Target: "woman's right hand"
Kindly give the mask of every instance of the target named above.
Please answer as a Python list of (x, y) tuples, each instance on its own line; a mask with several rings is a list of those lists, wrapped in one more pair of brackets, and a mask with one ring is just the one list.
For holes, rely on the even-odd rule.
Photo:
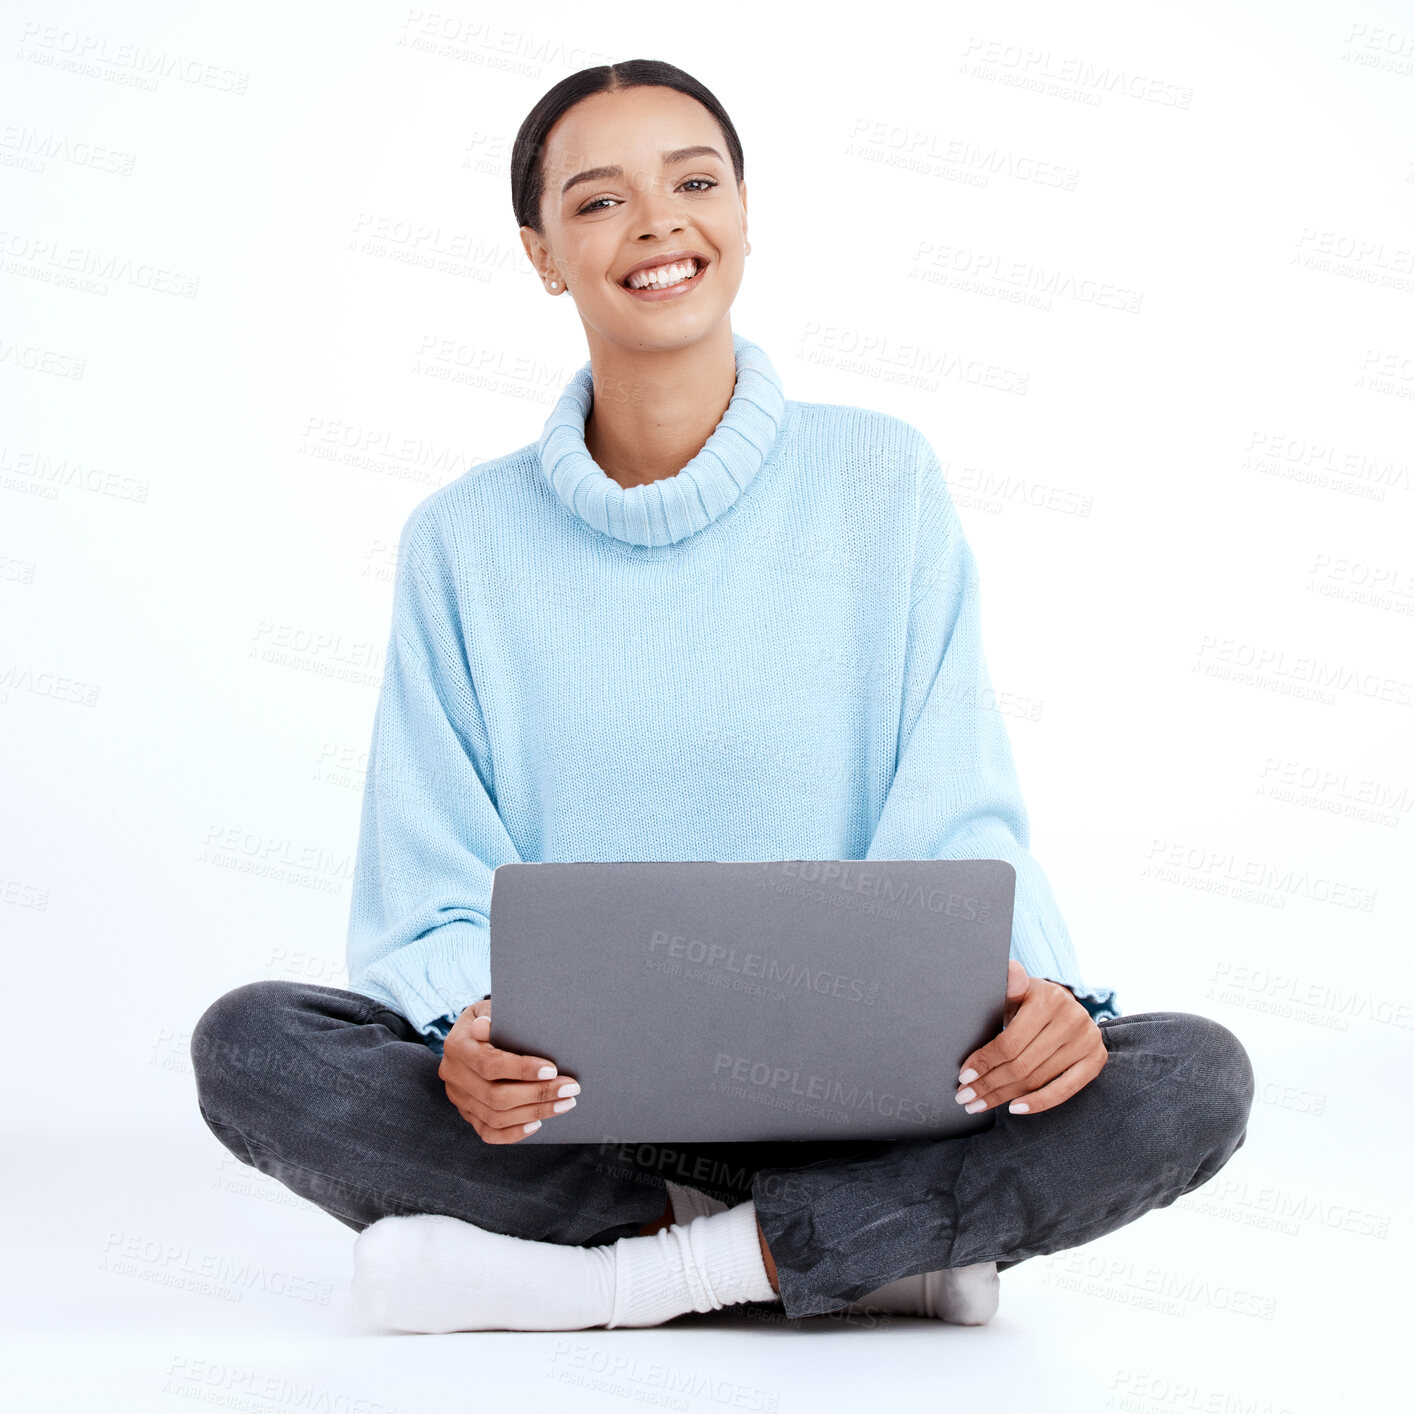
[(572, 1109), (581, 1086), (570, 1076), (559, 1074), (548, 1059), (501, 1050), (490, 1044), (490, 998), (472, 1004), (461, 1012), (447, 1036), (439, 1072), (451, 1102), (484, 1141), (491, 1143), (514, 1143), (539, 1128), (543, 1118)]

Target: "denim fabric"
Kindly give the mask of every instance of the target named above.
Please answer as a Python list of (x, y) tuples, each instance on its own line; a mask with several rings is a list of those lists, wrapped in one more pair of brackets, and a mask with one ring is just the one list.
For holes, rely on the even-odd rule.
[(1206, 1183), (1244, 1143), (1254, 1090), (1253, 1070), (1241, 1041), (1223, 1025), (1202, 1015), (1162, 1011), (1100, 1020), (1109, 1060), (1095, 1080), (1053, 1110), (1012, 1117), (1002, 1106), (987, 1130), (955, 1138), (722, 1144), (487, 1145), (451, 1105), (438, 1074), (439, 1060), (408, 1020), (367, 996), (329, 987), (273, 979), (240, 986), (212, 1003), (193, 1030), (191, 1047), (201, 1116), (236, 1158), (273, 1177), (356, 1231), (389, 1214), (443, 1213), (507, 1235), (566, 1244), (597, 1245), (633, 1235), (665, 1211), (665, 1179), (691, 1185), (731, 1203), (752, 1197), (776, 1266), (784, 1314), (792, 1318), (832, 1312), (902, 1275), (993, 1260), (1000, 1268), (1091, 1241)]

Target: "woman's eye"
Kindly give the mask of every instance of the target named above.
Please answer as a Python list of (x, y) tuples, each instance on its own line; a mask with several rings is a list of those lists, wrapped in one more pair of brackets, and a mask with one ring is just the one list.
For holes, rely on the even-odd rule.
[[(706, 178), (695, 178), (686, 180), (682, 185), (683, 189), (694, 187), (709, 189), (717, 187), (719, 183), (714, 179)], [(617, 199), (608, 197), (601, 197), (590, 201), (580, 208), (576, 214), (585, 214), (600, 209), (604, 209), (601, 203), (612, 202)]]

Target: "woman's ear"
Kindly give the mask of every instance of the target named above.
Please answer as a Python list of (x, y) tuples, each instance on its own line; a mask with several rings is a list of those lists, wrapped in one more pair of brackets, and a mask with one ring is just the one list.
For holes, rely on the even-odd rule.
[(548, 248), (532, 227), (525, 226), (520, 228), (519, 232), (526, 255), (538, 277), (544, 284), (550, 278), (553, 266)]

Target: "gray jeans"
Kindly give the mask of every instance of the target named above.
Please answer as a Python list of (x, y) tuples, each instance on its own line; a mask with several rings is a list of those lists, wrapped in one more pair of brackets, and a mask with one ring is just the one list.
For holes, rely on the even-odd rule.
[(783, 1141), (774, 1143), (487, 1145), (453, 1107), (437, 1074), (440, 1061), (406, 1019), (371, 999), (341, 989), (270, 979), (234, 988), (206, 1009), (191, 1036), (200, 1114), (231, 1153), (358, 1231), (385, 1215), (435, 1212), (520, 1238), (589, 1246), (631, 1236), (663, 1213), (667, 1178), (735, 1203), (751, 1197), (776, 1266), (784, 1315), (793, 1318), (835, 1312), (897, 1277), (991, 1260), (999, 1269), (1094, 1240), (1197, 1188), (1214, 1176), (1244, 1142), (1254, 1091), (1253, 1069), (1241, 1041), (1222, 1024), (1200, 1015), (1163, 1010), (1100, 1021), (1109, 1061), (1094, 1080), (1054, 1109), (1016, 1117), (1000, 1106), (989, 1129), (962, 1137), (884, 1141)]

